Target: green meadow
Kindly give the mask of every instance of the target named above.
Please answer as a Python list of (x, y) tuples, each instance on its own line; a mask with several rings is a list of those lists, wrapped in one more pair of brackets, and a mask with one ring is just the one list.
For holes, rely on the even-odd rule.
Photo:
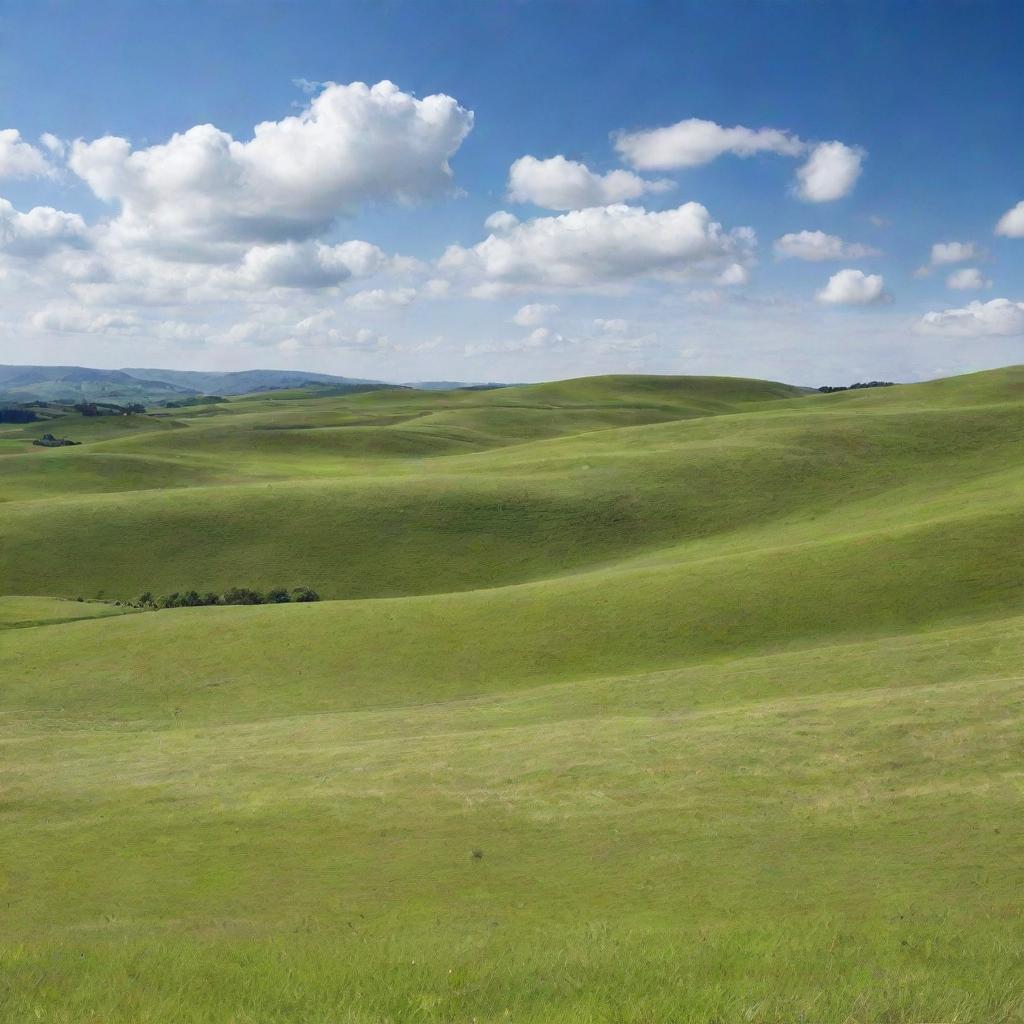
[[(531, 1022), (585, 1024), (1021, 1024), (1024, 1020), (1024, 366), (921, 384), (819, 395), (781, 384), (732, 378), (604, 377), (486, 391), (272, 392), (146, 414), (0, 426), (0, 1021), (61, 1024), (336, 1024)], [(314, 587), (320, 603), (142, 610), (129, 606), (141, 595), (237, 588)], [(60, 450), (32, 446), (42, 429), (83, 443)]]

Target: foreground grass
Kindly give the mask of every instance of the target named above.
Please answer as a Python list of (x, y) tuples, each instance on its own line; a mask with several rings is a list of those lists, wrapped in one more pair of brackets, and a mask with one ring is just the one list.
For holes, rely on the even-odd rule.
[(1017, 1021), (1024, 1018), (1024, 932), (1018, 899), (1024, 839), (1023, 679), (1003, 672), (1022, 663), (1024, 619), (875, 642), (823, 648), (635, 677), (556, 685), (426, 706), (417, 700), (385, 710), (310, 714), (288, 679), (263, 681), (277, 709), (251, 720), (242, 701), (205, 709), (154, 707), (145, 693), (94, 697), (86, 714), (9, 700), (4, 720), (4, 996), (8, 1016), (58, 1021), (497, 1020)]
[(21, 994), (6, 1004), (11, 1018), (66, 1023), (172, 1021), (201, 1024), (225, 1021), (281, 1024), (397, 1021), (682, 1022), (686, 1024), (764, 1022), (955, 1021), (1001, 1023), (1020, 1020), (1019, 976), (1023, 967), (1018, 946), (984, 932), (966, 935), (956, 917), (929, 918), (908, 908), (854, 932), (835, 920), (806, 918), (799, 928), (739, 926), (724, 934), (650, 930), (620, 931), (597, 925), (521, 933), (511, 941), (495, 936), (498, 927), (450, 929), (443, 945), (435, 939), (439, 927), (411, 935), (402, 919), (391, 920), (388, 935), (307, 932), (263, 941), (201, 937), (182, 940), (71, 941), (58, 949), (23, 948), (0, 957), (5, 985)]

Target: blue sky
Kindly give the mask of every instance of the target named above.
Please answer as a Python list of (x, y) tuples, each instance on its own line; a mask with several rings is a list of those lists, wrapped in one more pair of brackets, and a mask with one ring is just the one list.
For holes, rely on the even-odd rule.
[(388, 379), (530, 380), (608, 372), (729, 373), (817, 384), (876, 377), (910, 380), (1024, 361), (1024, 206), (1024, 78), (1018, 66), (1024, 7), (1018, 3), (259, 3), (5, 3), (0, 12), (0, 312), (0, 361), (212, 368), (297, 367)]

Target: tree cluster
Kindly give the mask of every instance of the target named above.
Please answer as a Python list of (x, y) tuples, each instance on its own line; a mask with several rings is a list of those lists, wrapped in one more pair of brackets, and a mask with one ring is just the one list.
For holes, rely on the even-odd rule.
[(246, 587), (233, 587), (220, 594), (209, 592), (202, 594), (195, 590), (174, 593), (156, 598), (150, 591), (141, 595), (137, 603), (139, 607), (155, 609), (220, 605), (250, 605), (315, 602), (320, 600), (319, 594), (307, 586), (299, 586), (290, 591), (284, 588), (275, 588), (263, 593)]
[(17, 407), (0, 407), (0, 423), (27, 423), (36, 421), (39, 418), (36, 413), (29, 409)]
[(861, 389), (894, 386), (894, 382), (884, 381), (870, 381), (868, 382), (858, 382), (848, 386), (823, 386), (816, 389), (821, 393), (833, 393)]
[(197, 405), (216, 404), (226, 403), (227, 399), (221, 396), (215, 395), (204, 396), (200, 395), (181, 399), (161, 401), (160, 405), (165, 408), (171, 409), (184, 408)]
[(146, 407), (143, 403), (133, 402), (123, 405), (101, 402), (79, 402), (70, 407), (84, 417), (93, 417), (105, 415), (132, 415), (145, 413)]

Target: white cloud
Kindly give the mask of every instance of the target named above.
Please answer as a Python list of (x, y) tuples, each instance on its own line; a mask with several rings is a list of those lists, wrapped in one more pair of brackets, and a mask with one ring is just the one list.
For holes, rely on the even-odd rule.
[(416, 289), (407, 287), (392, 289), (371, 289), (358, 292), (346, 300), (346, 305), (364, 312), (384, 312), (390, 310), (404, 308), (411, 304), (417, 297)]
[(475, 343), (464, 345), (463, 354), (468, 357), (484, 355), (548, 351), (557, 350), (575, 343), (558, 332), (547, 327), (538, 327), (524, 337), (502, 341)]
[(411, 201), (440, 193), (449, 187), (452, 175), (448, 162), (472, 127), (473, 115), (447, 95), (432, 95), (419, 100), (386, 81), (370, 87), (358, 82), (348, 85), (328, 84), (300, 114), (256, 125), (253, 138), (242, 143), (210, 124), (196, 126), (159, 145), (137, 150), (124, 138), (107, 136), (91, 142), (75, 141), (68, 165), (101, 199), (119, 203), (121, 212), (114, 225), (120, 241), (158, 250), (205, 243), (271, 243), (308, 238), (360, 203), (373, 200)]
[(387, 336), (365, 327), (338, 327), (335, 309), (322, 309), (304, 316), (296, 317), (294, 310), (286, 304), (263, 308), (247, 319), (239, 320), (209, 338), (212, 343), (224, 349), (253, 348), (273, 348), (285, 353), (339, 349), (354, 351), (378, 352), (390, 349), (391, 343)]
[(995, 234), (1011, 238), (1024, 238), (1024, 201), (1020, 201), (1003, 215), (998, 222), (995, 228)]
[(534, 326), (543, 324), (554, 315), (558, 313), (559, 309), (558, 305), (540, 303), (524, 305), (518, 310), (512, 318), (513, 322), (521, 326)]
[(673, 182), (662, 180), (648, 181), (629, 171), (616, 169), (604, 175), (593, 172), (581, 163), (567, 159), (561, 155), (543, 160), (528, 155), (520, 158), (511, 165), (508, 181), (508, 194), (512, 201), (530, 203), (554, 210), (567, 210), (611, 204), (642, 197), (646, 194), (663, 192), (674, 187)]
[(715, 284), (723, 286), (734, 286), (743, 285), (749, 282), (749, 272), (748, 268), (739, 263), (733, 263), (724, 269), (714, 280)]
[(519, 219), (511, 213), (503, 211), (497, 211), (486, 218), (484, 225), (489, 231), (498, 233), (510, 230), (519, 223)]
[(390, 338), (364, 327), (349, 332), (329, 325), (330, 316), (323, 318), (312, 317), (300, 322), (289, 336), (277, 342), (276, 347), (283, 352), (291, 352), (315, 349), (340, 349), (354, 351), (378, 351), (391, 348)]
[(797, 195), (806, 201), (815, 202), (833, 201), (849, 194), (860, 175), (865, 154), (864, 150), (835, 141), (816, 144), (807, 160), (797, 171)]
[(862, 271), (855, 269), (844, 269), (831, 276), (826, 286), (816, 294), (816, 298), (821, 303), (835, 305), (867, 305), (882, 301), (887, 297), (884, 288), (884, 281), (881, 275), (865, 275)]
[(1014, 302), (1002, 297), (987, 302), (973, 301), (965, 307), (929, 312), (918, 322), (917, 329), (919, 333), (954, 337), (1011, 336), (1024, 335), (1024, 302)]
[(48, 207), (34, 207), (26, 213), (18, 212), (8, 200), (0, 198), (0, 251), (19, 257), (41, 257), (63, 248), (83, 248), (89, 244), (88, 229), (83, 219), (77, 214), (65, 212)]
[(976, 290), (992, 287), (992, 280), (985, 279), (978, 268), (970, 267), (960, 269), (949, 274), (946, 281), (947, 286), (952, 289), (963, 290)]
[(813, 231), (804, 230), (799, 232), (785, 234), (774, 242), (774, 250), (778, 258), (791, 258), (814, 262), (818, 262), (845, 259), (858, 259), (878, 255), (878, 251), (870, 247), (857, 243), (849, 243), (837, 236), (827, 234), (819, 230)]
[(740, 126), (726, 128), (712, 121), (691, 118), (666, 127), (629, 133), (620, 133), (615, 136), (615, 148), (630, 165), (639, 170), (669, 170), (704, 165), (726, 153), (746, 157), (763, 151), (795, 157), (804, 151), (805, 145), (798, 137), (787, 132), (769, 128), (754, 130)]
[(66, 142), (51, 133), (47, 132), (42, 134), (39, 140), (46, 149), (55, 157), (62, 159), (66, 151)]
[(566, 340), (561, 334), (547, 327), (538, 327), (529, 334), (523, 343), (524, 347), (533, 348), (549, 348), (564, 343)]
[(952, 241), (943, 243), (936, 243), (932, 245), (931, 250), (930, 261), (932, 266), (953, 264), (973, 259), (982, 254), (973, 242), (966, 242)]
[(362, 241), (354, 240), (333, 246), (310, 242), (288, 242), (276, 245), (254, 246), (247, 251), (238, 269), (223, 272), (219, 279), (226, 284), (233, 283), (255, 288), (322, 288), (335, 286), (354, 276), (365, 276), (383, 269), (389, 261), (385, 253), (377, 247)]
[(110, 334), (137, 333), (143, 323), (138, 316), (128, 311), (110, 311), (98, 313), (78, 308), (62, 308), (58, 307), (36, 312), (29, 317), (28, 324), (32, 330), (43, 332), (68, 333)]
[[(931, 246), (929, 262), (914, 271), (913, 276), (918, 279), (924, 279), (930, 276), (932, 269), (937, 266), (950, 265), (985, 256), (985, 252), (972, 242), (951, 241), (935, 243)], [(961, 286), (951, 284), (950, 287), (971, 287), (970, 285)]]
[(441, 270), (480, 283), (475, 294), (489, 297), (519, 287), (583, 288), (628, 282), (646, 276), (686, 275), (712, 277), (735, 263), (747, 261), (756, 240), (749, 227), (726, 232), (702, 205), (692, 202), (660, 213), (623, 205), (596, 207), (527, 221), (501, 234), (493, 234), (472, 248), (450, 246), (440, 261)]
[(18, 178), (53, 177), (57, 173), (40, 149), (22, 140), (20, 133), (17, 129), (11, 128), (0, 130), (0, 178)]
[(451, 291), (451, 285), (448, 280), (441, 278), (433, 278), (426, 281), (420, 289), (420, 293), (424, 298), (431, 299), (442, 299), (448, 297)]
[(612, 318), (610, 319), (598, 318), (593, 321), (595, 329), (602, 334), (621, 335), (628, 333), (630, 329), (630, 322), (621, 318)]
[(703, 165), (728, 152), (745, 158), (764, 151), (796, 158), (809, 152), (806, 162), (797, 170), (796, 194), (802, 199), (813, 202), (824, 202), (842, 198), (851, 192), (861, 172), (865, 150), (837, 141), (809, 144), (790, 132), (769, 128), (755, 130), (741, 126), (726, 128), (712, 121), (693, 118), (663, 128), (629, 133), (620, 133), (614, 137), (616, 150), (633, 167), (639, 170), (669, 170)]

